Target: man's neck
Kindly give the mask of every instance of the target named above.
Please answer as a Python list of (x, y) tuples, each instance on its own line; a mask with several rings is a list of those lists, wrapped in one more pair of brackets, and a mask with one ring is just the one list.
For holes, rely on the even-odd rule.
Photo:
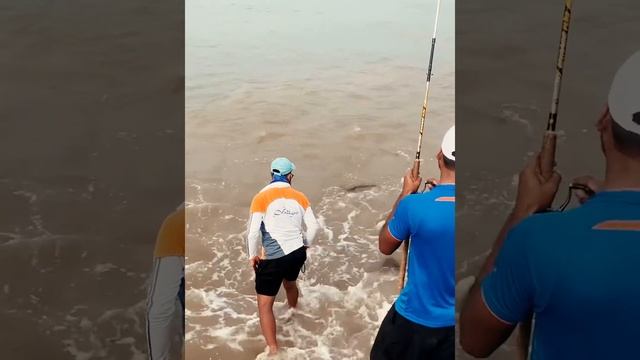
[(640, 190), (640, 161), (634, 159), (622, 158), (615, 161), (608, 161), (607, 163), (605, 179), (603, 188), (606, 190)]
[(290, 184), (290, 182), (288, 178), (284, 176), (273, 176), (271, 182), (269, 183), (274, 183), (279, 182), (286, 183)]
[(439, 184), (455, 184), (455, 172), (445, 171), (447, 172), (441, 172), (440, 181), (439, 179)]

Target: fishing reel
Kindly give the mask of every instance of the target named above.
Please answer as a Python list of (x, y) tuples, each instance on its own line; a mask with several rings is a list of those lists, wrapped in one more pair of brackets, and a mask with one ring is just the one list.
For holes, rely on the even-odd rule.
[(430, 179), (427, 179), (424, 184), (422, 191), (422, 193), (424, 193), (430, 191), (437, 186), (437, 183), (434, 181)]
[(586, 185), (580, 184), (571, 183), (568, 188), (568, 194), (566, 199), (557, 209), (551, 208), (545, 210), (539, 211), (539, 213), (554, 212), (563, 212), (567, 207), (570, 204), (574, 190), (581, 190), (585, 192), (589, 198), (595, 195), (594, 191)]

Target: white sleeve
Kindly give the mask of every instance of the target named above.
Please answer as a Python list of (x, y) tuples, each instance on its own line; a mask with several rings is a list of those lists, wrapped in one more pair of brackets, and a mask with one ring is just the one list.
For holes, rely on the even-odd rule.
[(258, 251), (260, 247), (261, 243), (261, 233), (260, 229), (264, 218), (264, 213), (256, 212), (252, 213), (249, 221), (247, 241), (249, 259), (258, 256)]
[(306, 210), (304, 214), (304, 221), (306, 228), (305, 238), (304, 241), (304, 245), (310, 246), (314, 239), (320, 226), (319, 225), (310, 206)]

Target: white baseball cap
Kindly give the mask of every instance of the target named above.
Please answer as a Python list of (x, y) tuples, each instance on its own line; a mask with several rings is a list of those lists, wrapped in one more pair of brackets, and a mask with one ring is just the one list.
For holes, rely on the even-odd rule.
[(449, 159), (455, 161), (455, 126), (452, 126), (446, 133), (444, 136), (441, 147), (444, 156)]
[(631, 55), (619, 69), (614, 78), (610, 90), (608, 98), (609, 111), (615, 122), (625, 129), (636, 134), (640, 134), (640, 50)]

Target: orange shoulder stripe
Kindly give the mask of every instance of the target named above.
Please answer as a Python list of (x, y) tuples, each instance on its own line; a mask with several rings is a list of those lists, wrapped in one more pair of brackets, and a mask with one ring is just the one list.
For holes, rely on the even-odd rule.
[(259, 212), (260, 213), (265, 213), (268, 205), (268, 203), (264, 193), (258, 193), (253, 199), (250, 208), (250, 212), (253, 213)]
[(185, 208), (182, 207), (165, 218), (157, 236), (154, 252), (154, 257), (177, 256), (185, 256)]
[(253, 201), (251, 207), (251, 212), (265, 212), (270, 204), (274, 201), (281, 198), (292, 199), (296, 201), (306, 210), (309, 206), (309, 202), (305, 195), (300, 192), (288, 187), (286, 188), (273, 188), (265, 190), (256, 196)]
[(640, 231), (640, 220), (608, 220), (595, 225), (592, 229), (597, 230), (607, 230), (628, 231)]

